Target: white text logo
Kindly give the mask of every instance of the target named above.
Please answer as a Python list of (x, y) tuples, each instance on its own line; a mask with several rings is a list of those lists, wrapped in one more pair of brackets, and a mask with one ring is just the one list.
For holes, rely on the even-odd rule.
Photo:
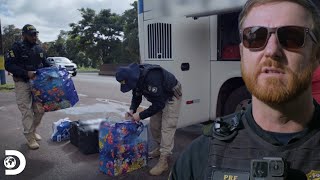
[[(23, 154), (20, 152), (16, 150), (5, 150), (5, 154), (6, 158), (4, 160), (4, 165), (7, 169), (5, 171), (5, 175), (16, 175), (22, 172), (25, 168), (26, 164), (26, 160)], [(18, 167), (16, 169), (12, 169), (16, 166), (17, 163), (16, 158), (18, 158), (20, 163)]]

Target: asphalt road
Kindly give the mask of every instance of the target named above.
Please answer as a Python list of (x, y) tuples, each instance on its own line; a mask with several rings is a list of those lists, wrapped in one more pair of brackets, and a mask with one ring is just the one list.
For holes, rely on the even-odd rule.
[[(123, 179), (133, 180), (135, 179), (154, 180), (167, 179), (169, 171), (157, 177), (148, 175), (149, 169), (156, 164), (157, 160), (149, 160), (148, 165), (142, 169), (117, 177), (110, 177), (100, 172), (98, 168), (99, 158), (99, 154), (88, 155), (84, 155), (74, 146), (69, 141), (57, 143), (50, 140), (52, 132), (52, 123), (60, 119), (68, 117), (74, 121), (80, 119), (89, 119), (105, 117), (108, 112), (112, 111), (112, 108), (108, 108), (105, 104), (111, 101), (119, 101), (128, 106), (130, 102), (131, 94), (129, 93), (124, 94), (119, 91), (120, 86), (112, 76), (100, 76), (95, 73), (80, 73), (73, 78), (80, 100), (75, 107), (64, 110), (46, 113), (38, 130), (43, 139), (40, 143), (40, 149), (32, 151), (28, 149), (22, 132), (21, 123), (21, 115), (16, 104), (14, 91), (4, 92), (0, 90), (0, 157), (1, 161), (0, 168), (0, 179), (37, 179), (41, 180), (58, 179)], [(176, 132), (175, 145), (169, 164), (170, 168), (186, 146), (194, 139), (199, 136), (201, 129), (201, 125), (197, 125), (180, 129)], [(24, 154), (27, 164), (23, 172), (15, 176), (4, 176), (5, 168), (2, 162), (5, 157), (4, 150), (17, 150)], [(149, 149), (153, 148), (152, 138), (150, 137)], [(12, 76), (6, 78), (8, 83), (12, 83)], [(143, 106), (148, 106), (148, 102), (143, 102)]]

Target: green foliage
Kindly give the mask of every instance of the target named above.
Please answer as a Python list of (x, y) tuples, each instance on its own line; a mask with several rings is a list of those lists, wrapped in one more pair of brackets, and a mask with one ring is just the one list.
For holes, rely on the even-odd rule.
[(83, 8), (79, 10), (83, 18), (77, 24), (75, 23), (70, 24), (72, 29), (69, 33), (72, 39), (78, 37), (79, 41), (78, 48), (83, 51), (88, 59), (91, 59), (90, 66), (95, 68), (99, 66), (104, 63), (111, 63), (116, 62), (120, 55), (122, 54), (118, 52), (121, 50), (121, 34), (123, 27), (121, 24), (121, 18), (118, 14), (113, 13), (108, 9), (101, 10), (97, 15), (94, 10), (90, 9), (83, 9)]
[(0, 85), (0, 91), (10, 91), (14, 89), (14, 87), (15, 89), (14, 84), (3, 84), (5, 85)]
[(98, 72), (99, 70), (95, 68), (87, 67), (79, 67), (78, 70), (78, 72)]
[[(93, 9), (87, 8), (83, 8), (79, 9), (82, 19), (75, 23), (70, 23), (71, 31), (65, 31), (61, 30), (56, 40), (52, 42), (46, 42), (41, 44), (47, 53), (48, 56), (63, 56), (69, 58), (80, 67), (88, 67), (97, 68), (104, 63), (122, 63), (139, 62), (138, 21), (137, 2), (134, 2), (131, 9), (126, 10), (122, 15), (112, 13), (110, 9), (104, 9), (97, 13)], [(6, 51), (13, 43), (13, 42), (21, 38), (21, 30), (13, 26), (15, 25), (11, 25), (4, 27), (3, 42), (4, 40), (3, 46)]]
[(11, 48), (14, 42), (20, 40), (21, 38), (21, 29), (17, 28), (13, 25), (7, 25), (9, 26), (4, 26), (3, 29), (2, 39), (3, 47), (4, 52)]
[(137, 6), (137, 1), (136, 1), (132, 4), (130, 4), (134, 7), (132, 9), (126, 10), (122, 16), (124, 24), (124, 39), (123, 44), (126, 55), (131, 58), (131, 62), (139, 62), (140, 57), (139, 56), (139, 48), (138, 29), (138, 25)]
[(59, 35), (58, 36), (57, 40), (53, 42), (43, 43), (42, 46), (46, 51), (47, 52), (47, 56), (59, 56), (68, 57), (69, 54), (68, 53), (66, 49), (67, 48), (66, 45), (67, 32), (62, 30), (61, 30)]

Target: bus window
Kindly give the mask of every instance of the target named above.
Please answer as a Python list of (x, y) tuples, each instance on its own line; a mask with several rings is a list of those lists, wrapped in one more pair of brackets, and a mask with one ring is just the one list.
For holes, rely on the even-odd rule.
[(234, 12), (236, 13), (231, 13), (219, 15), (218, 20), (218, 60), (227, 61), (239, 61), (240, 59), (240, 53), (239, 46), (240, 42), (238, 26), (238, 20), (239, 12)]

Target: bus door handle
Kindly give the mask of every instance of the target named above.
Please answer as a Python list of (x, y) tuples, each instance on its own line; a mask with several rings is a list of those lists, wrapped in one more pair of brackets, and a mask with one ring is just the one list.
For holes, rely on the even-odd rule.
[(190, 68), (190, 64), (188, 63), (182, 63), (181, 66), (181, 70), (184, 71), (188, 71)]

